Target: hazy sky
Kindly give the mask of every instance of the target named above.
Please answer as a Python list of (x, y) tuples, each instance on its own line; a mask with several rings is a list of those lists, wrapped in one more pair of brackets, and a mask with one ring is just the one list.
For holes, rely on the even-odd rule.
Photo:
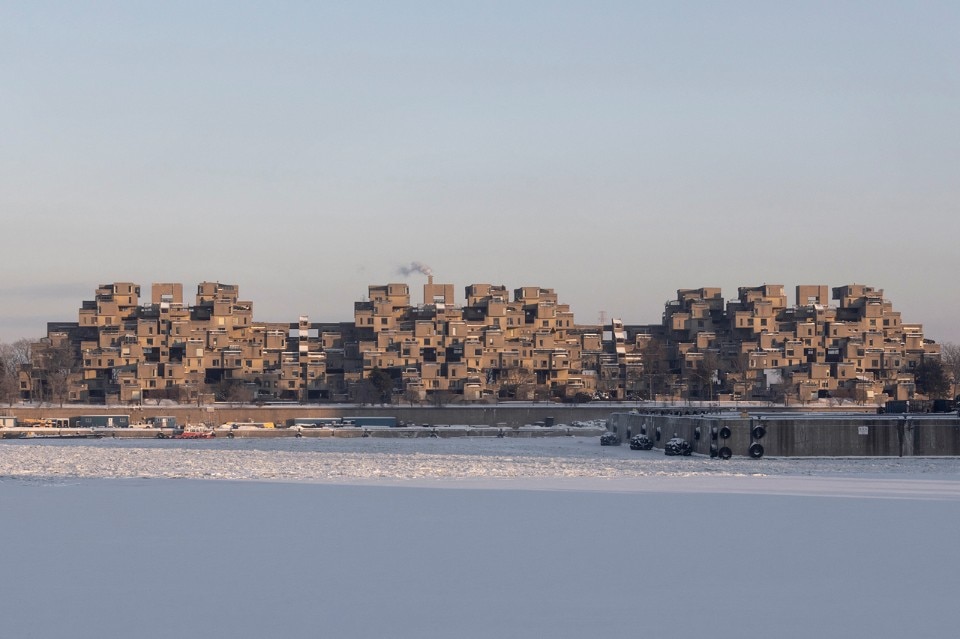
[(4, 247), (0, 288), (0, 341), (42, 336), (49, 320), (76, 321), (78, 307), (102, 282), (137, 282), (182, 282), (190, 300), (200, 280), (237, 284), (260, 321), (347, 320), (369, 285), (405, 280), (419, 303), (424, 276), (399, 274), (399, 267), (422, 261), (462, 299), (464, 285), (477, 282), (554, 288), (582, 323), (596, 323), (601, 311), (630, 323), (653, 323), (679, 288), (719, 286), (730, 299), (739, 285), (785, 284), (792, 305), (795, 285), (864, 283), (884, 290), (906, 322), (922, 323), (933, 340), (960, 342), (960, 2), (602, 2), (399, 2), (47, 2), (32, 0), (0, 3), (0, 202)]

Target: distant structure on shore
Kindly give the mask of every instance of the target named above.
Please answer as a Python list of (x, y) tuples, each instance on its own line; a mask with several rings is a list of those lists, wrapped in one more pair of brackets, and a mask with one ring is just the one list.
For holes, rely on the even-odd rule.
[(465, 304), (455, 302), (453, 284), (437, 284), (429, 274), (421, 303), (412, 304), (408, 284), (370, 285), (367, 300), (354, 303), (353, 322), (311, 323), (306, 315), (291, 323), (257, 322), (253, 315), (253, 302), (240, 300), (238, 285), (200, 282), (192, 305), (184, 302), (182, 283), (155, 283), (145, 304), (138, 284), (124, 282), (100, 285), (93, 300), (82, 302), (77, 321), (49, 323), (46, 337), (32, 346), (31, 361), (19, 371), (19, 400), (118, 404), (167, 399), (182, 403), (218, 401), (267, 402), (492, 402), (509, 399), (585, 402), (592, 399), (723, 400), (803, 402), (825, 397), (859, 403), (923, 398), (923, 370), (940, 356), (940, 346), (924, 337), (921, 324), (905, 324), (881, 291), (857, 283), (831, 289), (838, 306), (829, 306), (827, 285), (797, 285), (795, 305), (789, 307), (782, 284), (739, 288), (737, 298), (725, 302), (718, 288), (683, 289), (665, 307), (661, 324), (629, 327), (617, 319), (599, 325), (579, 325), (553, 289), (525, 285), (511, 292), (503, 285), (471, 284), (465, 288)]

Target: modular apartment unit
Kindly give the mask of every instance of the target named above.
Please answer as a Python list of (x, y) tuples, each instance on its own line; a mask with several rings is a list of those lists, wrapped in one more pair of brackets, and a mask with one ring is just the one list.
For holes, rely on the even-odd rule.
[(822, 284), (796, 286), (796, 303), (789, 307), (783, 284), (740, 287), (735, 299), (725, 300), (719, 288), (679, 289), (676, 299), (666, 303), (660, 324), (631, 326), (616, 318), (602, 325), (577, 326), (572, 310), (553, 289), (530, 285), (516, 288), (480, 283), (466, 286), (464, 305), (456, 302), (453, 285), (436, 283), (428, 276), (420, 303), (414, 303), (407, 283), (369, 285), (367, 299), (355, 303), (351, 322), (314, 323), (302, 315), (294, 322), (255, 321), (253, 302), (241, 299), (238, 285), (202, 281), (188, 304), (181, 283), (153, 283), (148, 302), (140, 303), (141, 286), (128, 282), (99, 285), (92, 300), (82, 301), (76, 322), (52, 322), (19, 375), (21, 397), (33, 401), (132, 404), (170, 400), (180, 403), (293, 401), (304, 403), (345, 401), (370, 402), (475, 401), (556, 399), (582, 401), (593, 398), (806, 401), (825, 396), (860, 400), (911, 399), (917, 394), (913, 369), (940, 355), (939, 345), (925, 338), (922, 325), (905, 323), (881, 290), (855, 283), (831, 289)]
[[(825, 397), (862, 402), (912, 397), (916, 391), (912, 371), (925, 360), (940, 358), (940, 345), (924, 338), (922, 326), (905, 324), (881, 291), (858, 283), (830, 289), (824, 285), (797, 285), (795, 306), (788, 306), (782, 284), (739, 287), (737, 298), (724, 302), (719, 288), (679, 289), (677, 299), (666, 303), (661, 326), (631, 327), (625, 340), (616, 320), (604, 334), (604, 349), (607, 359), (599, 372), (624, 370), (632, 354), (639, 355), (640, 367), (636, 373), (641, 396), (666, 398), (793, 401), (802, 403)], [(622, 394), (627, 376), (623, 371), (617, 380)], [(839, 305), (830, 307), (829, 292)]]

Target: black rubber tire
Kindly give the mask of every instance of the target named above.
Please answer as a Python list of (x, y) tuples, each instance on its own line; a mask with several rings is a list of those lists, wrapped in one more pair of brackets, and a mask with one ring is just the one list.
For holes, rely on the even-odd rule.
[(701, 437), (701, 429), (698, 425), (694, 430), (694, 439), (698, 441)]
[(710, 444), (709, 454), (711, 458), (716, 458), (718, 455), (718, 447), (714, 444)]
[(766, 432), (766, 428), (761, 425), (756, 425), (752, 430), (752, 434), (755, 439), (761, 439), (765, 436)]
[(722, 459), (727, 460), (732, 457), (732, 450), (728, 447), (725, 446), (720, 448), (718, 452), (718, 456)]
[(750, 457), (757, 459), (761, 458), (764, 454), (764, 450), (762, 445), (758, 443), (752, 443), (748, 450)]
[(714, 426), (712, 428), (711, 426), (711, 430), (710, 437), (711, 435), (711, 440), (717, 440), (718, 436), (718, 427)]
[(660, 442), (661, 438), (661, 431), (660, 427), (657, 427), (655, 433), (655, 440)]
[(731, 435), (731, 431), (729, 427), (725, 426), (719, 429), (719, 437), (722, 439), (728, 439)]

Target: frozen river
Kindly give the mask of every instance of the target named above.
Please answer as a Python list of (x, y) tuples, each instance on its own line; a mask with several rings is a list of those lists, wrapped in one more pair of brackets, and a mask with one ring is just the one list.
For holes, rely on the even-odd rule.
[(960, 461), (954, 458), (736, 458), (726, 461), (703, 456), (667, 457), (660, 451), (632, 451), (626, 446), (600, 446), (596, 437), (526, 438), (486, 438), (441, 439), (321, 438), (174, 440), (83, 439), (79, 440), (0, 440), (0, 477), (35, 478), (109, 478), (134, 477), (204, 479), (314, 481), (516, 479), (622, 479), (652, 477), (702, 477), (814, 476), (823, 477), (960, 479)]
[(667, 458), (660, 452), (600, 446), (596, 437), (539, 439), (313, 439), (0, 441), (0, 547), (5, 549), (0, 587), (0, 618), (5, 636), (74, 639), (113, 637), (296, 638), (578, 638), (648, 636), (660, 639), (770, 637), (779, 639), (945, 637), (955, 635), (955, 596), (960, 590), (960, 465), (956, 459), (751, 459)]

